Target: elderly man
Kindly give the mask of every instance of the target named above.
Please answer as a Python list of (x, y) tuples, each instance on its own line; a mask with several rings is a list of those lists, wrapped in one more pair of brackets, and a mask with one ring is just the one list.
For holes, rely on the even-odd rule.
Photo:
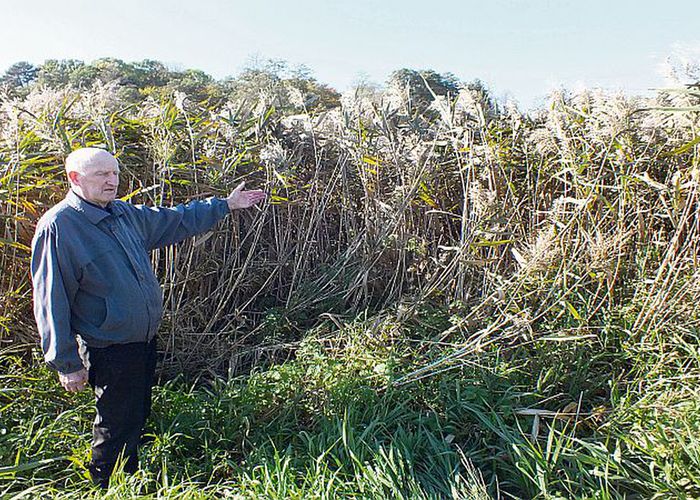
[[(265, 193), (259, 190), (243, 191), (243, 182), (226, 198), (212, 198), (170, 208), (154, 208), (136, 205), (116, 200), (120, 172), (117, 160), (109, 152), (95, 148), (74, 150), (66, 159), (66, 171), (71, 187), (65, 199), (47, 212), (39, 221), (33, 241), (31, 266), (34, 290), (34, 309), (46, 362), (57, 371), (60, 382), (65, 389), (72, 392), (80, 391), (89, 383), (95, 391), (97, 414), (93, 428), (91, 472), (95, 484), (106, 487), (118, 457), (123, 456), (126, 472), (134, 472), (138, 466), (137, 450), (143, 426), (150, 412), (152, 383), (156, 364), (155, 336), (161, 319), (163, 295), (150, 263), (149, 252), (211, 229), (232, 210), (251, 207), (265, 198)], [(85, 350), (81, 356), (76, 336), (80, 337)]]

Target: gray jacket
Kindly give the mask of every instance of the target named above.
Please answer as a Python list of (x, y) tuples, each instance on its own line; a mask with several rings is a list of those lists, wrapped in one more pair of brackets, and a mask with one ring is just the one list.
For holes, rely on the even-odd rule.
[(80, 335), (88, 346), (99, 347), (115, 344), (150, 341), (156, 334), (162, 316), (162, 292), (151, 265), (149, 253), (153, 249), (173, 244), (210, 229), (229, 213), (228, 204), (224, 199), (212, 198), (170, 208), (151, 208), (114, 200), (106, 210), (85, 201), (71, 190), (64, 200), (52, 208), (40, 219), (33, 239), (31, 268), (34, 292), (34, 310), (46, 362), (54, 369), (62, 373), (72, 373), (84, 367), (77, 351), (76, 333)]

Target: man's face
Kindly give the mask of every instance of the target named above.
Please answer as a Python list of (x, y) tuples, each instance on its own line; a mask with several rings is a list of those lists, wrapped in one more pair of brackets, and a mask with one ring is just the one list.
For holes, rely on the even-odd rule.
[(90, 202), (104, 207), (116, 198), (117, 190), (119, 183), (119, 176), (120, 170), (117, 162), (112, 158), (107, 157), (98, 159), (87, 165), (82, 173), (77, 172), (73, 172), (71, 178), (74, 184), (80, 188), (80, 193), (84, 199)]

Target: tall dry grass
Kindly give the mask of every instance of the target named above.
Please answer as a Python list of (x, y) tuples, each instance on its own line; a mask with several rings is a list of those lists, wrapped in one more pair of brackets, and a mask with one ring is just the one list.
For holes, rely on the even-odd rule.
[(234, 101), (215, 107), (191, 101), (184, 94), (134, 103), (121, 99), (117, 86), (100, 85), (89, 91), (35, 89), (22, 101), (3, 97), (0, 118), (0, 284), (3, 342), (31, 342), (37, 337), (30, 312), (29, 245), (35, 221), (68, 189), (61, 172), (64, 156), (78, 146), (102, 146), (116, 153), (124, 170), (121, 195), (136, 203), (171, 204), (209, 195), (223, 195), (241, 180), (271, 193), (268, 206), (235, 215), (209, 234), (153, 254), (153, 264), (163, 284), (166, 308), (162, 330), (167, 370), (236, 372), (260, 361), (287, 356), (299, 339), (300, 329), (324, 321), (342, 321), (343, 314), (368, 308), (398, 307), (401, 319), (415, 318), (420, 304), (432, 300), (452, 304), (461, 312), (458, 322), (435, 338), (437, 348), (428, 348), (423, 366), (403, 379), (404, 383), (448, 368), (468, 354), (494, 343), (506, 345), (544, 337), (554, 339), (595, 336), (603, 317), (633, 299), (638, 305), (631, 334), (656, 330), (676, 318), (697, 318), (698, 186), (698, 93), (691, 89), (663, 92), (651, 100), (591, 91), (553, 94), (546, 108), (526, 115), (510, 105), (496, 106), (484, 93), (465, 89), (453, 98), (436, 96), (430, 109), (419, 114), (412, 106), (408, 89), (389, 88), (380, 93), (356, 92), (343, 96), (342, 107), (319, 114), (288, 115), (274, 107), (274, 97), (262, 92), (251, 101)]

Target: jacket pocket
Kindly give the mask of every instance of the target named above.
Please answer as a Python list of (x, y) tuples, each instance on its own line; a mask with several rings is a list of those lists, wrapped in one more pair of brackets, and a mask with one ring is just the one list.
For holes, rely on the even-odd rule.
[(136, 313), (135, 308), (138, 304), (126, 304), (124, 300), (124, 294), (113, 294), (106, 298), (106, 313), (104, 322), (98, 328), (104, 332), (119, 332), (123, 335), (133, 332), (133, 318)]
[(80, 290), (77, 293), (73, 308), (76, 315), (81, 321), (98, 328), (107, 320), (108, 313), (107, 306), (107, 299), (101, 296), (96, 295)]

